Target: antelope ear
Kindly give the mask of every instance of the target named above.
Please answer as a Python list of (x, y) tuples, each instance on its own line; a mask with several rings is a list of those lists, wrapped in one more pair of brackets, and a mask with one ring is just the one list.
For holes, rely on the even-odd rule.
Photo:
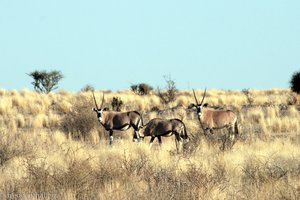
[(202, 105), (204, 106), (202, 107), (207, 107), (208, 105), (208, 103), (206, 103)]
[(109, 108), (106, 107), (101, 110), (105, 111), (109, 111)]
[(97, 110), (98, 109), (94, 108), (91, 110), (97, 112)]
[(190, 109), (196, 106), (195, 104), (191, 103), (188, 107), (188, 109)]

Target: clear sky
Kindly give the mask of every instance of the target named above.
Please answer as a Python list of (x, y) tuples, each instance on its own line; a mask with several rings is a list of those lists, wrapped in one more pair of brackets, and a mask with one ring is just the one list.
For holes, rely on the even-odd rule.
[(277, 87), (284, 88), (289, 87), (289, 81), (293, 72), (300, 70), (300, 0), (205, 0), (104, 0), (0, 0), (0, 88), (15, 89), (32, 88), (31, 78), (25, 74), (35, 70), (60, 70), (66, 77), (59, 83), (60, 89), (78, 91), (89, 83), (97, 89), (123, 90), (130, 87), (132, 83), (146, 82), (154, 87), (165, 85), (163, 75), (170, 75), (176, 82), (179, 89), (202, 88), (237, 89), (250, 88), (265, 89)]

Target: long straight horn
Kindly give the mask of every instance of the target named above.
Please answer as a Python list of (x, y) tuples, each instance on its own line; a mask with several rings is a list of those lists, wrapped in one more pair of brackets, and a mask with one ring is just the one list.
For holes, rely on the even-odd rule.
[(145, 126), (144, 125), (143, 120), (144, 111), (143, 110), (140, 116), (140, 119), (142, 123), (141, 127)]
[(94, 92), (92, 91), (94, 102), (96, 106), (97, 110), (99, 109), (94, 95)]
[(103, 94), (102, 101), (100, 109), (102, 109), (102, 108), (104, 101), (104, 92)]
[(206, 87), (204, 93), (202, 100), (200, 104), (202, 104), (205, 98), (206, 94)]
[(196, 103), (198, 106), (198, 101), (194, 90), (193, 88), (194, 99), (195, 97)]

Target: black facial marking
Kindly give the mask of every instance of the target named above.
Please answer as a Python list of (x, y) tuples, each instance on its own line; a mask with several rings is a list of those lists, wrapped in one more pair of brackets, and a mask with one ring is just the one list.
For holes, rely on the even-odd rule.
[(96, 108), (92, 109), (96, 112), (97, 116), (97, 118), (102, 117), (102, 110), (100, 109), (94, 109)]
[(201, 104), (200, 104), (196, 106), (197, 112), (197, 114), (201, 113), (201, 106), (202, 108)]

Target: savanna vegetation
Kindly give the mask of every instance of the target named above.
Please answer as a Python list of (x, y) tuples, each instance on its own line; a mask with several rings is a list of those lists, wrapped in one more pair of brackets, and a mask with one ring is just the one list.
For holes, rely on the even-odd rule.
[[(182, 119), (186, 126), (191, 141), (184, 146), (184, 151), (178, 155), (175, 146), (174, 138), (164, 138), (161, 148), (156, 141), (150, 150), (147, 139), (141, 143), (132, 142), (133, 130), (122, 132), (116, 132), (113, 146), (108, 146), (108, 134), (98, 123), (95, 114), (92, 110), (94, 106), (91, 91), (87, 89), (77, 93), (63, 91), (44, 93), (39, 93), (26, 90), (21, 91), (0, 89), (0, 199), (66, 199), (260, 199), (300, 199), (300, 193), (300, 105), (299, 96), (286, 89), (230, 91), (208, 89), (205, 101), (211, 106), (216, 106), (234, 110), (238, 114), (240, 135), (234, 146), (224, 151), (220, 147), (225, 131), (217, 131), (208, 137), (204, 137), (194, 110), (188, 108), (189, 104), (195, 102), (191, 91), (177, 91), (175, 100), (163, 104), (161, 98), (154, 92), (144, 95), (136, 94), (132, 90), (116, 92), (104, 91), (105, 97), (104, 106), (112, 109), (113, 98), (122, 100), (121, 111), (136, 110), (144, 113), (144, 123), (155, 117)], [(102, 97), (102, 91), (94, 91), (99, 102)], [(197, 95), (202, 95), (204, 90), (196, 90)]]

